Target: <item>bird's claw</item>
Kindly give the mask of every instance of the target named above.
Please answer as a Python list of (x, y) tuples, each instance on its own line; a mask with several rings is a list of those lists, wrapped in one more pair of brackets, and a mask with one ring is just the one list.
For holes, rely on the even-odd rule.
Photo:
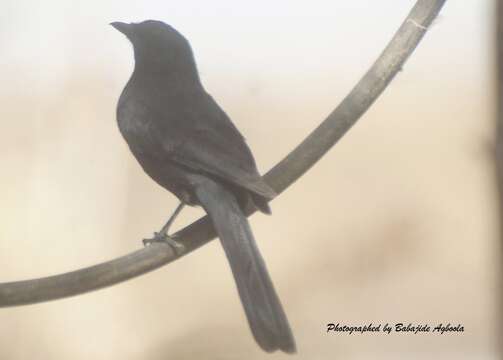
[(150, 238), (146, 238), (142, 240), (143, 244), (145, 247), (157, 242), (164, 242), (164, 239), (160, 235), (158, 232), (154, 232), (154, 237)]
[(174, 239), (177, 238), (173, 235), (171, 236), (166, 234), (162, 234), (157, 232), (154, 232), (154, 236), (153, 238), (145, 239), (142, 240), (143, 244), (145, 247), (149, 246), (154, 243), (163, 243), (169, 245), (174, 251), (177, 255), (179, 255), (185, 250), (185, 246), (179, 242), (178, 242)]

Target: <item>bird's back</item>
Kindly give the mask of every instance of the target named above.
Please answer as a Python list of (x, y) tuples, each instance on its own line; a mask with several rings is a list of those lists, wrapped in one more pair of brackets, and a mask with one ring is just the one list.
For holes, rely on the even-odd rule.
[(157, 82), (153, 87), (146, 77), (134, 73), (120, 98), (117, 114), (120, 129), (139, 161), (143, 158), (155, 159), (161, 163), (176, 163), (190, 171), (207, 174), (250, 192), (257, 197), (262, 209), (266, 201), (274, 197), (275, 193), (260, 177), (252, 154), (244, 138), (227, 115), (201, 85), (184, 88), (168, 82)]

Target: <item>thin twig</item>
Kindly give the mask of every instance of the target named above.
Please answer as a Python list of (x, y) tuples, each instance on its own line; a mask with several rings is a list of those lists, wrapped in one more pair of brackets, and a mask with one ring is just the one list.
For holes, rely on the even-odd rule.
[[(312, 166), (343, 136), (379, 96), (393, 78), (401, 69), (407, 58), (411, 54), (442, 7), (446, 0), (418, 0), (406, 19), (388, 45), (371, 68), (335, 110), (298, 146), (292, 152), (265, 175), (266, 180), (279, 194), (306, 172)], [(117, 259), (87, 268), (55, 276), (30, 280), (0, 284), (0, 307), (20, 305), (41, 302), (76, 295), (108, 286), (127, 280), (153, 270), (173, 261), (207, 243), (216, 236), (210, 221), (207, 217), (203, 217), (177, 233), (177, 239), (184, 244), (184, 250), (176, 254), (169, 245), (155, 244)]]

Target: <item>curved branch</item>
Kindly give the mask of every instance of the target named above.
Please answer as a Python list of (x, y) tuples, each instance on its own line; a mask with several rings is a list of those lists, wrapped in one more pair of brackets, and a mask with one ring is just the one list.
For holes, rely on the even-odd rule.
[[(400, 70), (408, 57), (413, 51), (440, 10), (446, 0), (418, 0), (413, 8), (391, 41), (370, 69), (341, 103), (313, 132), (284, 159), (268, 172), (264, 178), (279, 194), (301, 176), (323, 156), (352, 126), (377, 98)], [(169, 245), (155, 244), (117, 259), (79, 270), (59, 275), (37, 279), (0, 284), (0, 307), (28, 304), (62, 298), (83, 293), (119, 283), (153, 270), (173, 261), (205, 244), (215, 237), (215, 233), (208, 217), (203, 217), (175, 234), (185, 249), (176, 254)]]

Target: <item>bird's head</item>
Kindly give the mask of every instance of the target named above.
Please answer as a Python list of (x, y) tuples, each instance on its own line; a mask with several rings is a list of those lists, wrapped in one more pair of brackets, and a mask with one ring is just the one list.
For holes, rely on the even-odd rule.
[(153, 20), (149, 20), (137, 23), (112, 22), (111, 25), (126, 36), (131, 42), (133, 46), (135, 55), (136, 65), (154, 66), (154, 69), (160, 66), (169, 70), (174, 70), (179, 71), (184, 68), (196, 71), (192, 51), (189, 42), (179, 32), (169, 25), (161, 21)]

